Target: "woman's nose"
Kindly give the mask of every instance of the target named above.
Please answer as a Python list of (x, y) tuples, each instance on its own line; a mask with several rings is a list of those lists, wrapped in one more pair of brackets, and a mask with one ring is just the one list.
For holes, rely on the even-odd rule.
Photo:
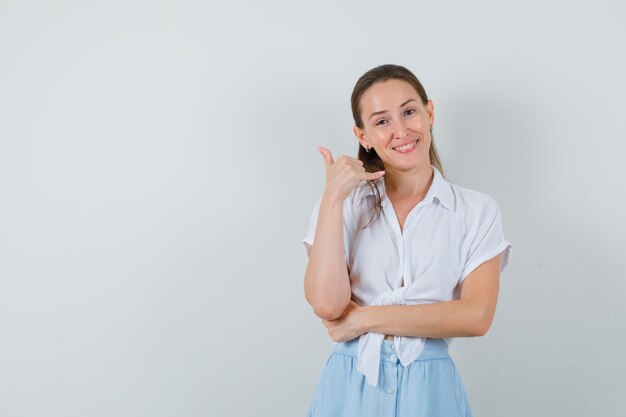
[(396, 138), (401, 139), (408, 135), (408, 129), (404, 120), (399, 120), (396, 124), (395, 135), (396, 133)]

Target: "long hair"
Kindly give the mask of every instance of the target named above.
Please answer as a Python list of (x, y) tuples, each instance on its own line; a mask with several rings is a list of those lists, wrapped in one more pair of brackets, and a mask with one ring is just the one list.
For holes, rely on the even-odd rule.
[[(394, 79), (405, 81), (414, 87), (424, 105), (428, 103), (428, 97), (424, 88), (415, 75), (405, 67), (399, 65), (385, 64), (376, 67), (368, 71), (359, 78), (353, 89), (351, 97), (351, 107), (355, 125), (360, 128), (364, 129), (360, 106), (360, 101), (366, 90), (376, 83)], [(368, 153), (365, 148), (359, 144), (357, 158), (362, 161), (364, 167), (367, 172), (375, 172), (384, 170), (384, 163), (372, 147)], [(431, 127), (430, 131), (431, 137), (431, 143), (429, 151), (430, 163), (438, 169), (443, 177), (444, 172), (440, 158), (436, 148)], [(378, 218), (382, 209), (380, 193), (374, 179), (366, 181), (376, 196), (376, 200), (373, 217), (366, 227), (370, 225), (374, 220)]]

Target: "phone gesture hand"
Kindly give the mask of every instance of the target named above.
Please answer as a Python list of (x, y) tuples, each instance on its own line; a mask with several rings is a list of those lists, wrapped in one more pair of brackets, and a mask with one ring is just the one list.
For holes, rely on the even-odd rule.
[(366, 171), (361, 160), (343, 155), (334, 160), (331, 151), (319, 145), (318, 149), (324, 159), (326, 174), (326, 184), (325, 193), (336, 196), (344, 200), (352, 191), (356, 187), (364, 180), (375, 180), (383, 176), (386, 171), (368, 172)]

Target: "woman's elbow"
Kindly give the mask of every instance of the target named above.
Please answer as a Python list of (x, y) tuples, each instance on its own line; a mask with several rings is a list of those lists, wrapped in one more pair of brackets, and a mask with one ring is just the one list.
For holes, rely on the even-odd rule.
[(479, 317), (474, 324), (473, 329), (473, 335), (479, 337), (486, 335), (491, 326), (493, 319), (493, 314), (482, 313)]
[(485, 336), (488, 331), (490, 326), (486, 325), (481, 323), (475, 327), (473, 334), (473, 336), (478, 337)]
[(312, 306), (314, 314), (322, 319), (329, 320), (334, 320), (340, 318), (343, 314), (347, 306), (341, 306), (318, 303)]
[(318, 296), (314, 296), (309, 292), (305, 290), (305, 298), (309, 304), (312, 308), (315, 315), (322, 319), (329, 320), (334, 320), (340, 317), (347, 306), (347, 302), (345, 306), (338, 305), (337, 303), (333, 303), (323, 299)]
[(314, 280), (305, 274), (305, 297), (307, 301), (311, 306), (315, 315), (326, 320), (334, 320), (342, 316), (350, 301), (351, 297), (351, 290), (349, 286), (342, 288), (329, 291), (314, 284)]

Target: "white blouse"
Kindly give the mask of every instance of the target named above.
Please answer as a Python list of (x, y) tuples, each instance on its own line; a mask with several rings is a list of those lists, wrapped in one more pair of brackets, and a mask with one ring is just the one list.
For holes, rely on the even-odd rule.
[[(376, 180), (382, 201), (382, 211), (379, 218), (371, 225), (365, 228), (373, 214), (375, 195), (366, 181), (359, 185), (343, 203), (344, 231), (344, 252), (352, 289), (352, 298), (358, 305), (406, 305), (436, 303), (460, 298), (460, 284), (475, 268), (496, 255), (500, 255), (500, 273), (504, 271), (511, 257), (512, 244), (504, 238), (500, 209), (496, 201), (488, 195), (447, 182), (433, 165), (434, 176), (432, 183), (424, 199), (413, 208), (407, 217), (402, 232), (393, 207), (385, 192), (384, 176)], [(365, 333), (359, 337), (357, 369), (365, 376), (369, 385), (377, 387), (381, 344), (385, 334)], [(424, 348), (425, 338), (418, 337), (394, 336), (394, 343), (401, 363), (406, 367), (417, 358)], [(307, 261), (313, 244), (321, 198), (315, 204), (310, 220), (308, 234), (302, 239)], [(446, 338), (449, 346), (454, 338)]]

